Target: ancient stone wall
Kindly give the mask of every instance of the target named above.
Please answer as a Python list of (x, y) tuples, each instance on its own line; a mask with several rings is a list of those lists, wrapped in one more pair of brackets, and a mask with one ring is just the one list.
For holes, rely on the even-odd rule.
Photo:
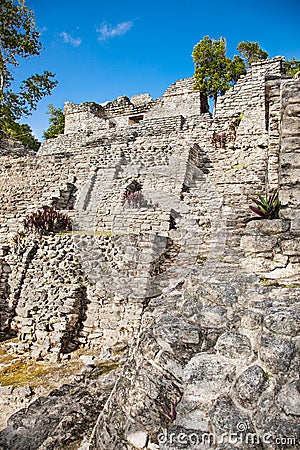
[(281, 117), (280, 150), (280, 179), (279, 183), (281, 192), (282, 212), (282, 217), (299, 218), (299, 185), (300, 181), (299, 160), (299, 150), (300, 116), (299, 102), (300, 94), (300, 82), (295, 80), (287, 80), (282, 83), (281, 90)]
[[(253, 64), (245, 76), (219, 100), (215, 116), (200, 113), (200, 95), (193, 90), (193, 79), (180, 80), (166, 90), (162, 98), (153, 100), (147, 95), (131, 98), (121, 97), (105, 105), (90, 103), (65, 106), (66, 134), (45, 142), (37, 155), (6, 155), (1, 157), (0, 293), (2, 310), (0, 337), (18, 336), (13, 348), (20, 353), (54, 361), (71, 357), (75, 349), (88, 349), (108, 358), (122, 350), (122, 366), (108, 396), (95, 395), (99, 408), (85, 427), (77, 449), (181, 449), (180, 436), (187, 440), (184, 448), (199, 448), (201, 436), (209, 434), (215, 439), (210, 448), (219, 449), (218, 440), (225, 433), (238, 433), (242, 448), (276, 449), (275, 437), (299, 439), (299, 348), (299, 178), (299, 82), (284, 75), (283, 59), (279, 57)], [(10, 240), (26, 213), (46, 205), (54, 205), (71, 216), (73, 233), (27, 236), (15, 247)], [(280, 220), (258, 220), (249, 207), (260, 194), (264, 196), (278, 189), (282, 205)], [(18, 440), (18, 445), (31, 448), (33, 434), (30, 421), (18, 431), (18, 414), (0, 436), (0, 446)], [(123, 195), (133, 179), (142, 185), (137, 202), (130, 203)], [(76, 385), (77, 393), (90, 383), (88, 375)], [(246, 442), (246, 431), (256, 436), (255, 448)], [(38, 416), (37, 404), (27, 412)], [(226, 135), (222, 142), (215, 139), (219, 134)], [(264, 437), (270, 434), (269, 442), (262, 444)], [(67, 422), (74, 424), (71, 412)], [(70, 445), (71, 436), (62, 442)]]
[(299, 280), (299, 219), (287, 220), (280, 219), (270, 221), (266, 220), (260, 221), (253, 221), (248, 224), (241, 241), (241, 245), (247, 257), (242, 261), (242, 265), (245, 270), (250, 270), (261, 278), (266, 283), (274, 281), (275, 285), (279, 281), (291, 285)]
[(108, 128), (109, 124), (106, 119), (106, 115), (104, 110), (102, 106), (95, 103), (90, 102), (80, 105), (76, 105), (66, 101), (64, 108), (65, 122), (65, 134), (74, 133), (74, 132), (83, 133), (89, 133), (96, 127), (99, 129), (104, 129)]

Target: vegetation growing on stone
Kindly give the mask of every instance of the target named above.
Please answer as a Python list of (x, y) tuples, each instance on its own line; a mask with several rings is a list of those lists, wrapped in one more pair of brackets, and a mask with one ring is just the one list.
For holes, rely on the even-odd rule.
[(71, 219), (65, 214), (58, 211), (52, 207), (44, 206), (42, 210), (38, 210), (26, 216), (23, 223), (24, 229), (28, 232), (37, 232), (43, 234), (51, 232), (58, 232), (67, 231), (71, 229)]
[(7, 138), (11, 138), (22, 143), (26, 149), (31, 149), (36, 151), (40, 148), (40, 143), (34, 135), (30, 127), (26, 124), (21, 124), (14, 120), (9, 116), (0, 118), (0, 139)]
[(169, 421), (174, 422), (174, 421), (176, 418), (177, 410), (176, 412), (177, 404), (176, 402), (172, 402), (170, 406), (169, 407), (165, 405), (161, 407), (161, 409), (163, 416), (165, 416)]
[(297, 75), (295, 74), (300, 71), (300, 60), (296, 60), (294, 57), (290, 60), (286, 61), (285, 66), (286, 72), (291, 75), (293, 76)]
[(192, 55), (195, 65), (195, 71), (194, 75), (195, 79), (195, 89), (214, 99), (214, 110), (217, 103), (217, 97), (224, 94), (238, 79), (242, 75), (246, 73), (246, 64), (240, 56), (236, 55), (231, 60), (226, 54), (226, 42), (225, 38), (221, 37), (216, 40), (209, 37), (210, 36), (206, 36), (194, 47)]
[(48, 104), (48, 109), (47, 114), (50, 115), (49, 120), (49, 125), (48, 129), (44, 131), (43, 136), (45, 139), (54, 138), (58, 136), (59, 134), (63, 134), (64, 130), (65, 123), (65, 119), (63, 111), (61, 108), (55, 108), (54, 105), (50, 104), (49, 106)]
[(268, 58), (269, 54), (259, 46), (258, 42), (252, 42), (246, 41), (248, 42), (240, 42), (237, 47), (237, 49), (242, 55), (246, 61), (249, 67), (254, 61), (255, 62), (266, 59)]
[(267, 198), (261, 197), (263, 196), (258, 196), (259, 200), (254, 200), (257, 206), (256, 207), (252, 206), (249, 206), (251, 210), (262, 218), (265, 219), (278, 219), (279, 217), (280, 204), (278, 191), (276, 191)]

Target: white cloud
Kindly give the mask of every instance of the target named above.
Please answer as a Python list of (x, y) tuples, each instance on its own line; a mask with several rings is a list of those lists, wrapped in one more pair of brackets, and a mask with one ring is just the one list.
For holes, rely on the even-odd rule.
[(48, 29), (46, 26), (44, 26), (40, 28), (39, 27), (37, 28), (40, 34), (41, 33), (46, 32)]
[(98, 41), (105, 41), (112, 38), (119, 36), (122, 36), (127, 33), (131, 29), (133, 25), (133, 21), (126, 21), (118, 24), (114, 27), (110, 24), (106, 23), (102, 23), (101, 28), (97, 28), (97, 33), (99, 33)]
[(74, 38), (69, 34), (65, 32), (63, 32), (59, 35), (63, 38), (63, 42), (72, 45), (73, 47), (77, 47), (81, 45), (82, 39), (80, 37), (76, 38)]

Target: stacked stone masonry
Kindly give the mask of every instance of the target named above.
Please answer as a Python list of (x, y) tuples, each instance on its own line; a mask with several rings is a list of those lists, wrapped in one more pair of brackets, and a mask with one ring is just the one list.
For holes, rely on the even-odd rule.
[[(127, 450), (140, 449), (264, 449), (297, 448), (300, 444), (300, 399), (299, 366), (300, 309), (299, 298), (300, 250), (299, 179), (300, 81), (285, 74), (283, 57), (252, 64), (246, 75), (218, 101), (216, 114), (201, 113), (201, 100), (191, 78), (177, 81), (157, 100), (144, 93), (130, 98), (124, 96), (106, 104), (86, 103), (79, 105), (65, 103), (65, 133), (44, 142), (37, 154), (3, 142), (0, 151), (0, 338), (11, 352), (37, 360), (70, 361), (76, 352), (90, 351), (94, 355), (83, 372), (66, 385), (42, 399), (27, 393), (28, 400), (16, 401), (15, 412), (22, 402), (28, 408), (13, 415), (0, 435), (0, 449), (39, 449), (62, 448)], [(16, 244), (12, 242), (26, 215), (46, 205), (53, 206), (72, 217), (73, 232), (44, 235), (28, 235)], [(266, 196), (278, 190), (281, 202), (280, 220), (258, 220), (250, 209), (258, 195)], [(94, 363), (99, 359), (114, 360), (121, 353), (120, 367), (100, 378)], [(141, 191), (131, 200), (123, 196), (134, 179), (142, 186)], [(213, 144), (213, 136), (226, 133), (225, 145)], [(63, 418), (53, 417), (55, 407), (63, 413)], [(83, 410), (89, 415), (86, 422), (80, 419)], [(239, 442), (231, 443), (231, 435), (237, 434)], [(204, 436), (210, 439), (209, 445), (203, 447)], [(47, 415), (47, 404), (51, 410), (51, 421)], [(74, 402), (82, 393), (83, 401)], [(89, 396), (94, 394), (94, 406)]]

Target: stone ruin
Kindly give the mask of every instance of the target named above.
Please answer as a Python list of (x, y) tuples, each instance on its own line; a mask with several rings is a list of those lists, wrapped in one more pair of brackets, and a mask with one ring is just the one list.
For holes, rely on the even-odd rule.
[[(247, 72), (218, 102), (214, 116), (207, 112), (191, 78), (178, 81), (167, 89), (161, 98), (153, 100), (148, 94), (119, 98), (105, 105), (65, 103), (65, 134), (44, 142), (37, 154), (3, 144), (0, 148), (0, 251), (0, 399), (3, 427), (0, 436), (0, 449), (112, 449), (169, 449), (300, 449), (300, 383), (299, 378), (300, 346), (300, 194), (300, 81), (285, 74), (284, 57), (253, 63)], [(7, 371), (7, 356), (71, 367), (72, 377), (68, 383), (58, 383), (41, 394), (32, 377), (22, 384), (4, 382)], [(73, 232), (27, 236), (16, 246), (11, 241), (25, 216), (47, 204), (68, 214), (72, 218)], [(258, 219), (250, 209), (258, 195), (268, 196), (277, 190), (281, 201), (280, 218), (273, 220)], [(133, 181), (141, 187), (130, 203), (124, 194)], [(85, 363), (78, 372), (75, 354)]]

